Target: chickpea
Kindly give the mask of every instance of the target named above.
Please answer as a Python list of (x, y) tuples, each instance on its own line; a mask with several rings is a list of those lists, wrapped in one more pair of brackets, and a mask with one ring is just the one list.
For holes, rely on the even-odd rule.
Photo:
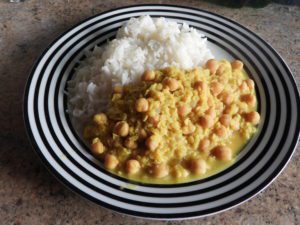
[(229, 105), (233, 102), (234, 98), (232, 94), (226, 91), (222, 92), (222, 93), (218, 95), (219, 99), (226, 105)]
[(181, 166), (174, 166), (172, 172), (172, 174), (170, 174), (174, 177), (179, 178), (184, 178), (188, 176), (190, 174), (188, 170), (187, 170)]
[(185, 105), (182, 105), (177, 108), (178, 114), (180, 117), (184, 117), (186, 116), (191, 112), (191, 108), (189, 106)]
[(243, 62), (240, 61), (240, 60), (236, 60), (232, 62), (231, 65), (233, 70), (237, 69), (238, 70), (244, 69), (243, 68)]
[(154, 177), (159, 178), (161, 178), (166, 177), (169, 173), (169, 169), (167, 165), (163, 163), (161, 164), (155, 164), (151, 169), (151, 173)]
[(93, 155), (98, 156), (102, 154), (105, 150), (105, 146), (103, 144), (100, 140), (99, 138), (94, 138), (92, 141), (91, 147), (91, 151)]
[(246, 103), (250, 106), (255, 106), (256, 104), (256, 97), (254, 95), (250, 94), (246, 94), (241, 96), (241, 101), (245, 102)]
[[(225, 114), (235, 114), (230, 112), (232, 111), (231, 108), (232, 110), (232, 105), (228, 105), (230, 106), (226, 106), (223, 112)], [(238, 110), (237, 109), (237, 111), (238, 111)]]
[(250, 89), (249, 88), (246, 82), (244, 81), (240, 84), (239, 89), (241, 92), (246, 92)]
[(148, 139), (147, 137), (146, 143), (146, 147), (147, 145), (148, 149), (152, 151), (158, 148), (160, 140), (159, 139), (156, 135), (151, 135)]
[(217, 82), (212, 82), (210, 86), (210, 90), (212, 94), (212, 95), (216, 96), (218, 95), (223, 91), (224, 87), (221, 83)]
[(101, 113), (94, 115), (93, 120), (96, 124), (100, 125), (107, 124), (108, 120), (107, 116), (105, 115), (107, 114)]
[(219, 127), (215, 129), (214, 130), (215, 134), (220, 137), (222, 138), (226, 137), (227, 133), (226, 128), (222, 126), (220, 127)]
[(206, 162), (202, 159), (192, 159), (189, 163), (190, 170), (195, 174), (198, 175), (202, 175), (206, 173), (207, 167)]
[(136, 102), (135, 104), (135, 108), (137, 112), (147, 112), (149, 108), (149, 104), (147, 99), (143, 98), (139, 98)]
[(203, 107), (204, 101), (202, 98), (200, 98), (197, 103), (196, 105), (196, 109), (195, 107), (194, 111), (201, 108), (202, 105)]
[(106, 154), (104, 160), (104, 164), (105, 168), (110, 169), (111, 169), (111, 170), (116, 168), (119, 162), (116, 156), (111, 154)]
[(212, 149), (212, 155), (213, 155), (218, 159), (224, 161), (230, 161), (232, 158), (232, 152), (230, 148), (226, 146), (220, 146), (222, 145), (218, 146), (217, 146)]
[(200, 81), (196, 81), (194, 84), (194, 86), (193, 86), (195, 90), (199, 91), (203, 91), (206, 87), (206, 84), (204, 82)]
[(252, 111), (253, 112), (245, 113), (244, 112), (244, 117), (246, 121), (252, 123), (253, 125), (257, 125), (258, 124), (260, 120), (260, 116), (258, 112)]
[(205, 68), (209, 69), (211, 75), (214, 75), (215, 74), (218, 67), (218, 63), (215, 59), (211, 59), (207, 61), (205, 65)]
[(167, 88), (172, 92), (175, 91), (179, 88), (179, 83), (176, 79), (172, 78), (167, 78), (163, 80), (163, 85)]
[(250, 90), (254, 90), (255, 86), (255, 84), (253, 80), (252, 79), (249, 79), (245, 80), (245, 81)]
[(120, 85), (116, 85), (115, 87), (114, 85), (113, 91), (114, 93), (121, 94), (123, 91), (123, 87)]
[(119, 121), (121, 122), (118, 122), (115, 124), (113, 132), (118, 135), (122, 137), (126, 137), (129, 133), (129, 127), (128, 123), (124, 121)]
[(193, 145), (195, 142), (195, 138), (191, 135), (189, 137), (188, 135), (186, 139), (188, 143), (188, 144)]
[(220, 76), (224, 74), (225, 70), (225, 66), (224, 65), (220, 65), (216, 71), (216, 75)]
[(224, 105), (222, 103), (218, 103), (218, 105), (217, 103), (215, 107), (216, 111), (218, 111), (220, 112), (224, 110)]
[(198, 149), (202, 152), (207, 152), (210, 145), (210, 140), (207, 138), (205, 138), (200, 141)]
[(136, 149), (138, 146), (137, 142), (131, 138), (127, 138), (124, 142), (125, 147), (129, 149)]
[(147, 138), (147, 134), (146, 130), (142, 128), (142, 129), (139, 130), (139, 139), (142, 140)]
[(231, 120), (231, 116), (228, 114), (223, 114), (220, 118), (219, 120), (222, 125), (226, 126), (226, 127), (230, 125)]
[(196, 129), (196, 127), (192, 124), (191, 123), (187, 125), (182, 128), (182, 132), (184, 135), (188, 135), (193, 133)]
[(158, 127), (157, 126), (159, 122), (159, 118), (160, 119), (159, 115), (154, 115), (156, 116), (148, 117), (147, 121), (153, 125), (154, 127)]
[(126, 163), (126, 167), (125, 168), (127, 173), (130, 174), (135, 174), (139, 171), (141, 167), (139, 161), (132, 159), (130, 161), (129, 159)]
[(151, 81), (155, 79), (155, 72), (151, 70), (146, 70), (142, 76), (142, 80), (145, 81)]
[(207, 111), (206, 109), (205, 113), (208, 117), (209, 116), (214, 119), (216, 117), (216, 113), (215, 109), (211, 107), (211, 109), (210, 107)]
[(202, 126), (204, 128), (211, 128), (214, 124), (214, 119), (210, 116), (202, 116), (199, 118), (199, 122), (200, 126)]
[(229, 114), (233, 115), (237, 113), (238, 113), (239, 109), (237, 105), (233, 104), (227, 106), (226, 107), (223, 112), (225, 113), (223, 114)]

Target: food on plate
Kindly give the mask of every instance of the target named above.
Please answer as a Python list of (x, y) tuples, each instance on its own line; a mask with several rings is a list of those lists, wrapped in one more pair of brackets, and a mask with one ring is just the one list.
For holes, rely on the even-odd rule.
[(256, 131), (260, 118), (257, 108), (257, 102), (254, 81), (248, 78), (241, 61), (237, 60), (232, 61), (209, 59), (202, 68), (198, 66), (191, 69), (184, 69), (172, 66), (161, 69), (146, 70), (138, 76), (142, 79), (138, 82), (116, 85), (109, 101), (107, 110), (96, 112), (84, 130), (84, 138), (89, 142), (92, 154), (102, 162), (105, 168), (119, 175), (139, 181), (151, 183), (173, 183), (184, 182), (209, 176), (231, 165), (236, 159), (238, 153)]
[(75, 73), (75, 78), (68, 82), (68, 110), (75, 127), (83, 136), (89, 145), (91, 153), (102, 162), (105, 168), (119, 175), (139, 181), (151, 183), (172, 183), (185, 182), (206, 177), (223, 170), (234, 162), (239, 151), (256, 131), (260, 120), (260, 114), (256, 111), (257, 103), (254, 80), (249, 79), (243, 68), (243, 62), (236, 60), (230, 62), (226, 60), (216, 61), (208, 46), (206, 37), (186, 24), (180, 24), (164, 18), (152, 18), (148, 15), (137, 18), (132, 18), (118, 30), (116, 38), (101, 47), (95, 47), (93, 51), (86, 53), (87, 58), (81, 62)]
[[(140, 81), (140, 76), (144, 71), (164, 68), (172, 66), (184, 69), (191, 69), (198, 66), (202, 66), (208, 59), (213, 58), (213, 56), (207, 45), (207, 40), (204, 35), (200, 33), (195, 29), (190, 27), (186, 24), (182, 24), (163, 18), (152, 18), (149, 16), (144, 16), (137, 18), (132, 18), (119, 30), (115, 39), (100, 47), (96, 47), (92, 52), (86, 52), (87, 57), (80, 65), (75, 74), (74, 78), (68, 83), (69, 107), (69, 114), (76, 120), (76, 124), (82, 123), (98, 112), (106, 109), (113, 88), (118, 89), (119, 85), (123, 85), (133, 83)], [(152, 79), (153, 73), (144, 74), (144, 80)], [(119, 88), (118, 92), (123, 91)]]

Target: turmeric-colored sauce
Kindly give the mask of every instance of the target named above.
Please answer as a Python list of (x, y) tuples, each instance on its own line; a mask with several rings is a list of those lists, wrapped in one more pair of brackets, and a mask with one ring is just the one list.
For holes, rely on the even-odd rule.
[(142, 75), (140, 83), (123, 86), (115, 86), (108, 109), (108, 111), (95, 114), (90, 124), (85, 127), (84, 137), (90, 144), (92, 154), (103, 162), (104, 167), (117, 175), (141, 182), (166, 184), (186, 182), (207, 177), (223, 170), (234, 162), (238, 153), (256, 131), (261, 116), (256, 112), (257, 103), (253, 79), (249, 79), (243, 68), (243, 63), (237, 60), (232, 62), (224, 60), (219, 61), (209, 60), (203, 68), (197, 68), (190, 70), (182, 70), (174, 67), (166, 68), (161, 70), (147, 71)]

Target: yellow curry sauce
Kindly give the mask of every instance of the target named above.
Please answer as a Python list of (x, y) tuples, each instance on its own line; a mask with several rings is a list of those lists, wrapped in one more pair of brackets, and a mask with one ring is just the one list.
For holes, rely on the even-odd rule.
[(115, 87), (107, 112), (94, 115), (92, 122), (84, 129), (84, 138), (91, 143), (91, 151), (93, 155), (103, 161), (105, 168), (121, 176), (147, 183), (176, 183), (185, 182), (206, 177), (225, 169), (234, 162), (237, 155), (240, 150), (257, 130), (256, 126), (259, 122), (260, 116), (256, 111), (256, 98), (253, 80), (249, 79), (243, 68), (243, 63), (237, 60), (232, 62), (209, 60), (203, 68), (196, 68), (192, 70), (183, 70), (173, 67), (152, 71), (145, 71), (142, 77), (142, 82), (136, 84)]

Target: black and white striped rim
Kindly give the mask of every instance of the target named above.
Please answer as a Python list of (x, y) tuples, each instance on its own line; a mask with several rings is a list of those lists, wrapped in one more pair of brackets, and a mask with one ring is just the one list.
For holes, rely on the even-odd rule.
[[(36, 151), (47, 166), (63, 183), (81, 195), (101, 205), (119, 212), (141, 217), (161, 219), (177, 219), (198, 217), (213, 214), (228, 209), (241, 203), (252, 197), (269, 185), (278, 175), (286, 165), (292, 155), (298, 140), (300, 126), (299, 117), (299, 109), (300, 105), (299, 94), (291, 72), (285, 63), (272, 47), (252, 32), (235, 22), (215, 14), (197, 9), (167, 5), (140, 5), (121, 8), (102, 13), (86, 20), (66, 32), (52, 43), (41, 56), (35, 65), (27, 83), (24, 100), (24, 114), (27, 131)], [(210, 43), (225, 51), (233, 57), (241, 59), (257, 85), (257, 92), (260, 104), (259, 108), (262, 118), (258, 133), (250, 142), (240, 154), (236, 163), (225, 171), (200, 181), (174, 185), (154, 185), (137, 183), (113, 175), (102, 168), (99, 162), (88, 153), (86, 147), (78, 137), (71, 124), (66, 112), (67, 98), (65, 94), (66, 82), (72, 78), (74, 69), (84, 57), (84, 52), (114, 37), (117, 29), (131, 17), (136, 17), (144, 14), (148, 14), (155, 17), (162, 16), (180, 22), (186, 22), (207, 35)]]

